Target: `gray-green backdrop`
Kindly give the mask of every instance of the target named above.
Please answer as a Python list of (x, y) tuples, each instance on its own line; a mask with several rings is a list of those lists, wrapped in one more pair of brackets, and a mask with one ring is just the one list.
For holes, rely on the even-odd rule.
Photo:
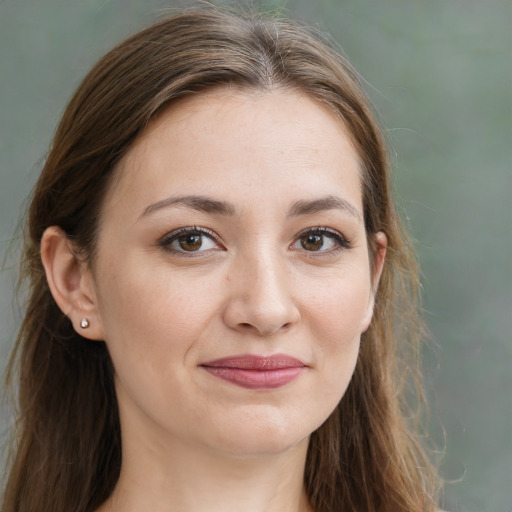
[[(389, 137), (394, 163), (397, 195), (410, 220), (422, 266), (426, 317), (437, 349), (425, 353), (425, 369), (432, 411), (432, 435), (441, 448), (446, 444), (441, 473), (447, 479), (445, 509), (473, 512), (512, 512), (512, 155), (512, 64), (511, 59), (512, 3), (507, 0), (283, 0), (262, 3), (314, 24), (334, 35), (366, 80), (368, 93), (380, 112)], [(71, 93), (93, 62), (119, 40), (156, 19), (164, 8), (176, 6), (176, 2), (157, 0), (0, 0), (0, 259), (7, 254), (25, 199), (41, 168), (53, 130)], [(12, 304), (17, 261), (15, 255), (6, 260), (0, 273), (0, 353), (4, 364), (21, 315)], [(2, 441), (11, 416), (5, 406), (0, 415), (0, 431)]]

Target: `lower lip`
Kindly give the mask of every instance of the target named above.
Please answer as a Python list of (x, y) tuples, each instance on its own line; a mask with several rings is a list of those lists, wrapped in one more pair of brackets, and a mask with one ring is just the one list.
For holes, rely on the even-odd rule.
[(225, 367), (212, 367), (204, 366), (203, 368), (214, 376), (241, 387), (251, 389), (258, 390), (273, 389), (281, 387), (291, 382), (301, 374), (305, 367), (293, 367), (268, 370), (253, 370)]

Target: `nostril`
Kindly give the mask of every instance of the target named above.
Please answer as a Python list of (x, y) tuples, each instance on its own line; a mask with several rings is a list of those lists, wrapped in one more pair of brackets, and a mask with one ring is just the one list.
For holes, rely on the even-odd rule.
[(251, 331), (256, 330), (262, 334), (267, 335), (272, 334), (278, 331), (282, 331), (287, 330), (291, 328), (293, 324), (292, 322), (288, 322), (282, 325), (277, 329), (268, 329), (270, 330), (261, 329), (249, 322), (242, 322), (238, 324), (239, 329), (246, 331)]

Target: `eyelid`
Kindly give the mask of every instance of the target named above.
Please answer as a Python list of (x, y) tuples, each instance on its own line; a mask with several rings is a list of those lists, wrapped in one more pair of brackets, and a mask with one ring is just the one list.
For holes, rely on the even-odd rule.
[(292, 247), (303, 237), (310, 234), (320, 234), (335, 240), (338, 246), (333, 249), (322, 251), (308, 251), (304, 249), (303, 250), (313, 257), (320, 257), (338, 252), (338, 251), (352, 248), (353, 244), (347, 237), (337, 230), (324, 226), (316, 226), (314, 227), (308, 228), (300, 232), (296, 237), (291, 245)]
[[(219, 236), (213, 231), (207, 228), (195, 226), (186, 226), (171, 231), (162, 236), (158, 241), (158, 245), (168, 252), (179, 256), (192, 257), (198, 257), (205, 256), (213, 250), (226, 250)], [(320, 257), (333, 254), (339, 251), (352, 248), (352, 244), (349, 239), (338, 230), (324, 226), (315, 226), (303, 230), (297, 234), (290, 246), (291, 249), (295, 249), (294, 246), (303, 237), (307, 235), (314, 234), (325, 236), (335, 241), (337, 245), (335, 248), (317, 251), (309, 251), (302, 248), (302, 251), (307, 253), (310, 257)], [(208, 249), (190, 252), (177, 250), (172, 248), (171, 244), (181, 236), (193, 233), (197, 233), (209, 238), (219, 247), (212, 249)]]
[[(179, 256), (192, 257), (200, 257), (205, 255), (212, 250), (226, 250), (222, 244), (219, 236), (213, 231), (207, 228), (195, 226), (186, 226), (171, 231), (162, 236), (158, 241), (157, 245), (159, 246), (168, 252)], [(179, 236), (196, 233), (206, 237), (214, 241), (218, 248), (214, 249), (208, 249), (201, 251), (179, 251), (172, 248), (171, 243), (175, 241)]]

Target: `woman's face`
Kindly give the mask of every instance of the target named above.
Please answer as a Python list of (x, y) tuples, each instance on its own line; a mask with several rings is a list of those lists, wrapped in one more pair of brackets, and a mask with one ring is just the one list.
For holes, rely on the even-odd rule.
[(157, 445), (163, 440), (237, 456), (276, 454), (306, 440), (326, 419), (342, 397), (351, 378), (357, 358), (361, 334), (369, 325), (373, 307), (372, 278), (365, 232), (358, 157), (342, 124), (323, 106), (299, 92), (289, 90), (255, 93), (219, 89), (180, 101), (154, 121), (121, 162), (103, 206), (97, 257), (90, 279), (98, 310), (101, 332), (113, 360), (123, 433)]

